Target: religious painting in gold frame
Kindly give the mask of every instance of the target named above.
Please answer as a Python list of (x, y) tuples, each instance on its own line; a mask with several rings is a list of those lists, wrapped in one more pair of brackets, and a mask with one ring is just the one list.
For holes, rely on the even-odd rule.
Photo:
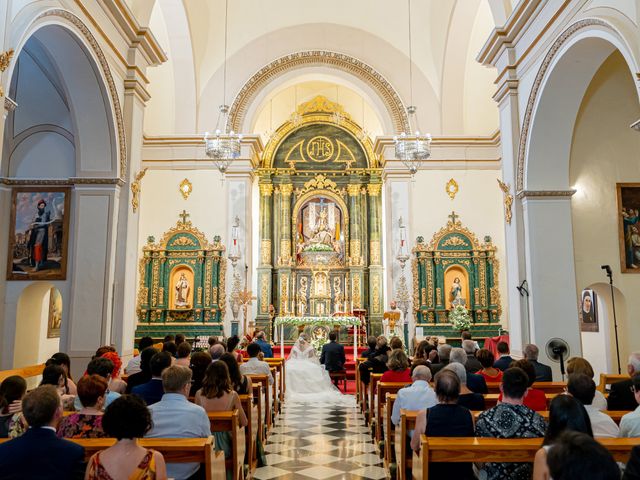
[(53, 287), (50, 289), (49, 300), (47, 334), (47, 338), (60, 338), (63, 309), (63, 300), (60, 292), (57, 288)]
[(640, 273), (640, 183), (616, 183), (617, 202), (618, 232), (620, 251), (621, 273)]

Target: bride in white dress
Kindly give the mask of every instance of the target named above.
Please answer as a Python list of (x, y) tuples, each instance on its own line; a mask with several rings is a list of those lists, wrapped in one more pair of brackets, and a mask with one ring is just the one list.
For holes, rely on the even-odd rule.
[(287, 402), (312, 403), (327, 403), (351, 406), (355, 404), (355, 398), (351, 395), (344, 395), (333, 384), (328, 373), (318, 360), (315, 350), (308, 340), (305, 334), (301, 334), (293, 347), (285, 364), (286, 376), (285, 374), (286, 384), (285, 397)]

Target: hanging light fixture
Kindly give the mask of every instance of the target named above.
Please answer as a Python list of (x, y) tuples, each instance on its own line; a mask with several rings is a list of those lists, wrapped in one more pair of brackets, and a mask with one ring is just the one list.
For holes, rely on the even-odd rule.
[[(410, 106), (407, 107), (409, 132), (403, 132), (398, 136), (394, 136), (395, 152), (396, 158), (402, 161), (409, 171), (412, 176), (421, 168), (424, 163), (431, 155), (431, 134), (421, 134), (416, 113), (417, 107), (413, 105), (413, 71), (412, 48), (411, 25), (411, 0), (408, 0), (408, 21), (409, 57)], [(412, 132), (412, 123), (415, 129)]]
[(212, 159), (223, 177), (232, 162), (240, 156), (242, 135), (229, 130), (228, 117), (229, 107), (226, 103), (227, 60), (228, 12), (228, 0), (225, 1), (225, 7), (224, 59), (223, 70), (223, 104), (219, 106), (219, 112), (216, 124), (216, 131), (212, 134), (206, 132), (204, 137), (205, 145), (205, 152), (208, 157)]

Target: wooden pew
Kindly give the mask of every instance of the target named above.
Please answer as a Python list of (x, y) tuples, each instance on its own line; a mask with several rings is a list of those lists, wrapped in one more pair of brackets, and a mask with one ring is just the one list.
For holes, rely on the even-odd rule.
[[(207, 438), (148, 438), (138, 439), (138, 444), (143, 447), (155, 450), (162, 454), (166, 463), (197, 463), (204, 464), (206, 480), (226, 480), (224, 453), (215, 451), (213, 437)], [(110, 447), (116, 443), (116, 438), (98, 438), (94, 439), (69, 439), (85, 448), (85, 460), (89, 460), (93, 454)], [(1, 444), (10, 439), (0, 439)]]
[[(497, 439), (493, 438), (437, 437), (428, 438), (422, 434), (421, 441), (421, 450), (419, 456), (414, 454), (412, 475), (414, 479), (429, 480), (428, 467), (428, 462), (511, 462), (532, 463), (536, 453), (542, 444), (543, 438), (525, 439)], [(637, 439), (631, 438), (596, 438), (609, 451), (616, 461), (627, 462), (632, 449), (637, 443)]]
[(265, 429), (263, 417), (263, 405), (262, 401), (263, 399), (262, 388), (262, 384), (253, 384), (252, 387), (253, 393), (253, 400), (257, 410), (257, 422), (258, 428), (257, 433), (263, 445), (265, 442)]
[(280, 411), (280, 400), (278, 394), (278, 380), (277, 371), (276, 367), (270, 367), (271, 374), (274, 380), (273, 384), (271, 386), (271, 396), (273, 403), (273, 413), (274, 419)]
[[(564, 393), (566, 388), (566, 382), (535, 382), (532, 386), (532, 388), (541, 390), (545, 392), (545, 394), (555, 394)], [(487, 383), (488, 393), (491, 394), (500, 394), (500, 383), (489, 382)]]
[(272, 417), (270, 396), (271, 388), (269, 384), (267, 375), (262, 375), (252, 374), (247, 376), (251, 378), (253, 384), (261, 385), (261, 402), (263, 406), (261, 413), (263, 420), (265, 433), (263, 433), (263, 441), (266, 437), (266, 433), (270, 431), (272, 424)]
[(257, 465), (257, 436), (259, 431), (258, 416), (258, 412), (253, 400), (253, 395), (246, 394), (248, 395), (239, 395), (240, 401), (248, 422), (246, 429), (246, 463), (249, 468), (250, 477)]
[[(486, 394), (484, 395), (485, 403), (485, 408), (488, 409), (496, 405), (499, 397), (499, 394), (493, 394), (489, 393), (491, 394)], [(549, 405), (550, 401), (558, 395), (557, 393), (547, 393), (546, 395), (547, 403), (547, 408)]]
[(383, 428), (384, 440), (384, 461), (385, 467), (389, 469), (394, 462), (395, 432), (395, 426), (391, 419), (394, 404), (397, 398), (397, 393), (386, 393), (386, 402), (384, 410)]
[(630, 377), (626, 374), (610, 374), (600, 373), (600, 380), (599, 384), (596, 389), (605, 395), (607, 386), (624, 380), (628, 380)]
[(364, 402), (362, 385), (360, 380), (359, 365), (367, 360), (366, 358), (356, 358), (355, 367), (355, 372), (356, 394), (356, 399), (360, 406), (361, 410), (362, 410)]
[(395, 394), (402, 388), (413, 383), (411, 382), (377, 382), (376, 388), (377, 390), (377, 401), (375, 423), (375, 438), (377, 443), (383, 440), (383, 436), (382, 436), (384, 420), (383, 410), (386, 404), (387, 398), (387, 394)]
[(17, 375), (22, 377), (26, 379), (27, 378), (36, 376), (41, 375), (45, 367), (44, 362), (43, 364), (33, 365), (25, 367), (7, 370), (0, 371), (0, 382), (11, 376)]
[(368, 387), (368, 399), (367, 412), (366, 419), (369, 425), (373, 425), (375, 418), (375, 396), (377, 392), (377, 384), (382, 376), (382, 374), (376, 374), (372, 373), (370, 376), (370, 381)]
[(225, 459), (225, 467), (227, 471), (233, 471), (232, 480), (244, 480), (244, 461), (246, 450), (245, 428), (240, 426), (238, 409), (232, 412), (208, 412), (208, 416), (210, 421), (210, 427), (212, 432), (230, 432), (232, 440), (232, 455), (230, 459)]
[(285, 367), (284, 369), (285, 359), (283, 358), (266, 358), (265, 361), (271, 366), (276, 368), (279, 375), (279, 385), (280, 401), (284, 402), (286, 388)]

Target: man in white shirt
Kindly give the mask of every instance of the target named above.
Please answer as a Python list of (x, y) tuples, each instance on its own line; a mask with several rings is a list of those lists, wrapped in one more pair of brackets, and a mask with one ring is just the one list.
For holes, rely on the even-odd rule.
[(609, 415), (605, 414), (592, 405), (596, 389), (595, 383), (591, 378), (584, 374), (571, 374), (568, 379), (567, 388), (568, 392), (583, 404), (589, 416), (594, 437), (616, 438), (620, 436), (620, 432), (618, 427)]
[[(160, 401), (149, 406), (153, 422), (153, 427), (145, 436), (151, 438), (206, 438), (211, 435), (209, 418), (205, 410), (200, 406), (188, 401), (188, 397), (191, 385), (192, 371), (187, 367), (176, 365), (166, 368), (162, 373), (162, 382), (165, 393)], [(201, 464), (195, 463), (166, 463), (167, 477), (179, 480), (185, 480), (190, 478), (198, 472)]]
[(273, 384), (273, 376), (272, 376), (269, 364), (258, 359), (258, 354), (262, 351), (259, 345), (254, 342), (247, 345), (247, 352), (250, 358), (245, 362), (240, 365), (240, 372), (244, 375), (249, 375), (253, 374), (262, 375), (267, 375), (269, 379), (269, 384)]
[(130, 360), (125, 368), (125, 373), (130, 376), (141, 371), (140, 365), (141, 357), (140, 355), (143, 350), (148, 347), (153, 346), (153, 340), (150, 336), (146, 336), (141, 338), (138, 344), (138, 355), (135, 356)]
[(399, 425), (400, 421), (400, 413), (401, 409), (410, 410), (423, 410), (431, 407), (437, 404), (437, 398), (433, 389), (428, 383), (432, 377), (430, 369), (423, 365), (419, 365), (412, 371), (412, 384), (403, 388), (398, 391), (396, 400), (394, 404), (391, 418), (394, 425)]
[[(640, 437), (640, 406), (638, 406), (635, 410), (623, 416), (620, 423), (620, 437)], [(640, 375), (632, 377), (632, 388), (636, 402), (640, 404)]]

